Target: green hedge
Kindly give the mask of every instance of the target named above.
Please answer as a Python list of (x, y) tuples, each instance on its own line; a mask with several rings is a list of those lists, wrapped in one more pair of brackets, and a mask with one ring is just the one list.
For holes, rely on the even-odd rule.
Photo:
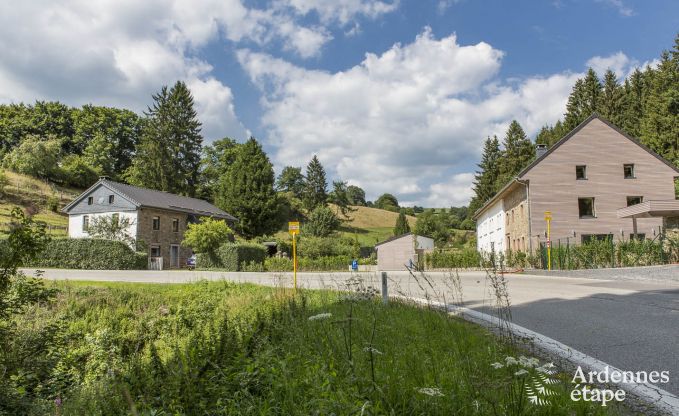
[(126, 244), (120, 241), (96, 239), (54, 239), (47, 243), (44, 252), (31, 262), (28, 267), (104, 270), (108, 269), (119, 270), (147, 269), (147, 254), (135, 252)]
[(480, 254), (474, 249), (467, 248), (460, 250), (450, 250), (444, 251), (440, 249), (426, 255), (426, 263), (429, 268), (477, 268), (481, 266), (482, 259)]
[(229, 271), (241, 271), (257, 269), (259, 264), (263, 267), (267, 254), (266, 248), (260, 244), (242, 243), (226, 243), (221, 246), (213, 253), (199, 253), (197, 256), (197, 262), (196, 267), (202, 269), (223, 269)]
[[(313, 259), (303, 257), (298, 259), (298, 263), (299, 271), (349, 271), (352, 258), (341, 256), (327, 256)], [(291, 258), (267, 258), (265, 261), (265, 268), (267, 271), (278, 272), (289, 272), (293, 271), (293, 263)]]

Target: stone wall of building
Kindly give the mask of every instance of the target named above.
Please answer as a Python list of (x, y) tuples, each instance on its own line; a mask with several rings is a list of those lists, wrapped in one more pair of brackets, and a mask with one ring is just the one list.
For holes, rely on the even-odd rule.
[[(188, 215), (183, 213), (148, 208), (144, 208), (139, 210), (138, 218), (137, 239), (145, 242), (148, 247), (147, 249), (150, 257), (152, 247), (158, 247), (163, 261), (163, 268), (167, 269), (186, 266), (186, 262), (192, 253), (191, 249), (181, 246), (182, 241), (188, 224)], [(179, 254), (178, 260), (175, 264), (171, 264), (171, 256), (170, 251), (172, 246), (176, 246)], [(160, 225), (158, 230), (153, 229), (153, 217), (158, 217), (160, 221)], [(178, 220), (178, 230), (173, 232), (173, 219)]]
[(529, 211), (528, 207), (526, 187), (521, 184), (503, 198), (505, 214), (505, 248), (514, 251), (521, 251), (525, 252), (529, 251), (530, 240), (529, 229)]

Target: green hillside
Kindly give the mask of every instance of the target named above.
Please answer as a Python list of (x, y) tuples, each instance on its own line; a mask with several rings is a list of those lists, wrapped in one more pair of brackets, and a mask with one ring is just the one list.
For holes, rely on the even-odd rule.
[[(393, 236), (393, 229), (399, 214), (395, 212), (374, 208), (359, 206), (353, 206), (354, 211), (347, 214), (349, 218), (343, 225), (340, 230), (344, 235), (357, 238), (359, 242), (362, 246), (373, 246), (377, 243)], [(412, 216), (407, 216), (408, 222), (411, 228), (414, 229), (417, 219)]]
[(7, 182), (0, 194), (0, 235), (8, 232), (11, 219), (11, 212), (13, 208), (18, 207), (33, 215), (36, 220), (46, 223), (48, 234), (55, 236), (67, 236), (68, 217), (60, 212), (61, 208), (82, 192), (81, 190), (62, 187), (54, 184), (48, 183), (36, 178), (8, 171), (4, 171)]

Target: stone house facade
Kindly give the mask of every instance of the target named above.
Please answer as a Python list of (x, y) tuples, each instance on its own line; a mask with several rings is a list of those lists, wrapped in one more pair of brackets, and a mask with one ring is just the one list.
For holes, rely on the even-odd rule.
[(185, 266), (192, 253), (191, 249), (181, 245), (184, 235), (190, 223), (199, 221), (204, 217), (222, 219), (233, 225), (237, 219), (206, 201), (118, 183), (105, 178), (101, 179), (76, 198), (62, 210), (69, 215), (69, 238), (88, 238), (87, 225), (96, 218), (103, 216), (115, 216), (120, 220), (125, 219), (130, 222), (126, 233), (134, 243), (143, 242), (142, 247), (149, 253), (149, 268), (154, 269), (180, 268)]

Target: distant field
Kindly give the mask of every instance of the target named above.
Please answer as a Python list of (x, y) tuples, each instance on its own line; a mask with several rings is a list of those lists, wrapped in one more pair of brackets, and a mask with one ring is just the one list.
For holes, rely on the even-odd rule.
[(34, 212), (34, 218), (47, 224), (49, 234), (55, 236), (67, 236), (68, 217), (60, 212), (52, 212), (48, 207), (48, 200), (55, 197), (58, 202), (58, 211), (80, 193), (80, 190), (61, 187), (53, 184), (46, 183), (36, 178), (8, 171), (4, 171), (9, 183), (0, 194), (0, 234), (6, 233), (11, 219), (11, 210), (16, 207)]
[[(370, 207), (355, 206), (353, 211), (348, 213), (349, 220), (345, 222), (340, 230), (344, 236), (357, 237), (359, 242), (363, 246), (373, 246), (377, 243), (385, 240), (393, 235), (393, 228), (399, 214), (394, 212)], [(417, 219), (412, 216), (407, 216), (408, 222), (411, 228), (414, 229)]]

